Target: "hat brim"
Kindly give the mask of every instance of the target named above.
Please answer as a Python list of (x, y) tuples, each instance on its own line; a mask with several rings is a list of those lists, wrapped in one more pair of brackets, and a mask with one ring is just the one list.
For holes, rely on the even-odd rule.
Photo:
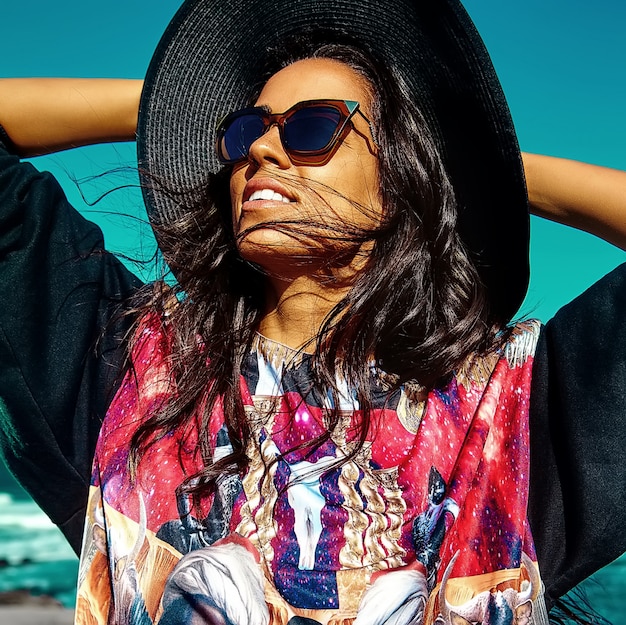
[(183, 4), (164, 33), (147, 72), (138, 124), (138, 154), (144, 198), (150, 219), (157, 224), (177, 218), (185, 206), (175, 195), (157, 192), (156, 179), (177, 190), (196, 189), (206, 182), (207, 174), (221, 169), (214, 150), (216, 124), (227, 114), (246, 105), (267, 63), (268, 50), (277, 48), (285, 40), (312, 28), (325, 29), (330, 43), (334, 33), (346, 33), (400, 70), (439, 142), (445, 164), (459, 202), (459, 232), (474, 259), (493, 306), (503, 319), (512, 318), (526, 294), (529, 274), (528, 253), (529, 221), (526, 191), (518, 144), (506, 101), (485, 46), (463, 7), (455, 0), (237, 0), (236, 4), (218, 0), (189, 0)]

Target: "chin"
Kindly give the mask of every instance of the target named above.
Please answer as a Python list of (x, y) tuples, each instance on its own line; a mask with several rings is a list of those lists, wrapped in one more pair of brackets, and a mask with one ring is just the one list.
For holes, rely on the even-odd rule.
[(256, 231), (239, 240), (237, 245), (240, 256), (247, 261), (253, 263), (269, 274), (289, 276), (296, 274), (308, 273), (313, 272), (327, 261), (328, 251), (317, 245), (306, 246), (304, 242), (275, 231)]

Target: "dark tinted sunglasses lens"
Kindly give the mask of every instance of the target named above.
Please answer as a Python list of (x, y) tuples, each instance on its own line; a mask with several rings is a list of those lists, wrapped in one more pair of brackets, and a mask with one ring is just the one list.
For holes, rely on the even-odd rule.
[(324, 149), (329, 146), (344, 118), (341, 112), (333, 107), (317, 106), (312, 106), (299, 109), (285, 120), (283, 131), (285, 146), (288, 150), (299, 152), (316, 152)]
[(253, 113), (248, 113), (236, 117), (229, 122), (222, 130), (222, 136), (218, 147), (220, 159), (225, 162), (233, 162), (247, 158), (250, 146), (264, 133), (265, 127), (264, 119), (259, 114)]

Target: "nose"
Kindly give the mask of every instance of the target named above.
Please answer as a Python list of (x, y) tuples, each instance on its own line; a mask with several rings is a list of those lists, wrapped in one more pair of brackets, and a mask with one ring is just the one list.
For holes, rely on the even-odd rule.
[(251, 144), (248, 155), (251, 162), (259, 166), (266, 164), (271, 164), (277, 166), (282, 169), (288, 168), (291, 164), (289, 157), (283, 147), (278, 126), (274, 123), (264, 134)]

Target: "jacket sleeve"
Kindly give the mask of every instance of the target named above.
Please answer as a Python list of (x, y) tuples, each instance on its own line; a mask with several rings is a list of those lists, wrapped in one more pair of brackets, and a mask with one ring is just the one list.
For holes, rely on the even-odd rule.
[(133, 321), (130, 316), (121, 314), (123, 303), (142, 284), (114, 256), (104, 251), (101, 231), (69, 205), (59, 185), (50, 174), (41, 172), (7, 152), (6, 134), (0, 133), (0, 288), (3, 294), (0, 309), (0, 449), (7, 465), (22, 485), (64, 533), (74, 548), (79, 550), (93, 455), (100, 426), (123, 361), (122, 339)]
[(624, 459), (626, 447), (626, 265), (621, 265), (559, 312), (545, 327), (540, 338), (534, 365), (531, 401), (531, 472), (529, 517), (548, 598), (554, 600), (600, 568), (626, 552), (626, 463)]

